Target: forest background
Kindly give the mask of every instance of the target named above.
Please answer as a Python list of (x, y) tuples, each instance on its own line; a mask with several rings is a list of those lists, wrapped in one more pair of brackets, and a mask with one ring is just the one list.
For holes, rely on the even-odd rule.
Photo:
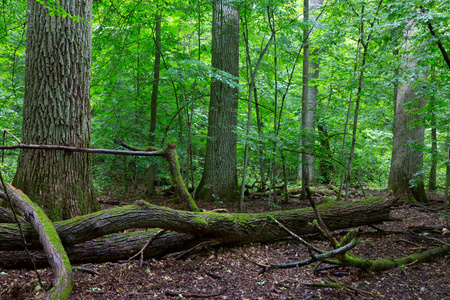
[[(450, 3), (445, 1), (326, 1), (305, 21), (302, 1), (232, 1), (239, 14), (239, 79), (211, 66), (212, 3), (208, 1), (94, 1), (92, 31), (91, 116), (91, 148), (112, 148), (116, 139), (142, 148), (150, 144), (153, 136), (156, 146), (164, 148), (167, 142), (176, 143), (185, 183), (195, 189), (200, 182), (205, 164), (211, 83), (218, 81), (239, 89), (237, 136), (237, 178), (243, 182), (245, 146), (250, 150), (246, 183), (263, 182), (270, 186), (276, 185), (287, 179), (294, 185), (302, 175), (302, 152), (314, 154), (311, 182), (338, 184), (346, 179), (369, 188), (387, 188), (391, 170), (393, 135), (398, 87), (410, 83), (414, 95), (402, 104), (414, 118), (407, 126), (412, 130), (423, 126), (423, 141), (412, 134), (407, 140), (411, 151), (423, 156), (423, 162), (415, 160), (417, 168), (409, 182), (411, 187), (424, 183), (430, 190), (443, 189), (447, 186), (448, 150), (450, 140), (448, 110), (450, 73), (438, 44), (446, 49), (450, 49)], [(0, 125), (21, 139), (25, 67), (26, 2), (18, 1), (3, 1), (0, 5)], [(124, 194), (146, 180), (149, 167), (156, 163), (157, 178), (169, 178), (168, 169), (157, 159), (93, 155), (94, 188), (100, 193), (120, 184)], [(314, 108), (314, 122), (311, 130), (302, 125), (304, 47), (307, 43), (312, 57), (307, 62), (316, 62), (317, 77), (310, 71), (309, 85), (317, 87), (317, 104)], [(151, 129), (151, 99), (155, 81), (155, 57), (158, 52), (161, 58), (155, 129)], [(19, 152), (6, 151), (1, 168), (7, 182), (12, 182)], [(251, 78), (260, 57), (260, 64), (253, 83)], [(158, 22), (160, 22), (160, 47), (157, 42)], [(430, 23), (436, 35), (430, 34)]]

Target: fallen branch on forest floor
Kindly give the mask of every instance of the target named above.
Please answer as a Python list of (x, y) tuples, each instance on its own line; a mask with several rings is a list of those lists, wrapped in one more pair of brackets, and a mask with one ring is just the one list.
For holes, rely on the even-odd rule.
[[(144, 253), (145, 257), (155, 257), (192, 248), (200, 243), (208, 241), (223, 245), (240, 245), (259, 242), (270, 242), (289, 237), (284, 231), (267, 219), (270, 215), (287, 226), (298, 235), (313, 233), (314, 229), (307, 224), (314, 220), (315, 214), (310, 208), (254, 214), (240, 214), (207, 212), (197, 213), (177, 210), (151, 205), (143, 201), (139, 201), (134, 204), (110, 209), (55, 223), (55, 227), (72, 262), (96, 262), (108, 260), (115, 261), (128, 258), (141, 250), (154, 232), (129, 232), (117, 234), (113, 233), (134, 228), (160, 228), (175, 231), (163, 235), (154, 240)], [(333, 205), (326, 203), (323, 207), (319, 207), (324, 221), (334, 230), (369, 224), (378, 223), (389, 220), (389, 208), (396, 199), (385, 198), (366, 201), (345, 203), (339, 202)], [(10, 267), (28, 266), (22, 251), (11, 251), (23, 248), (16, 224), (0, 224), (0, 233), (2, 240), (0, 250), (0, 267)], [(24, 232), (31, 249), (40, 249), (37, 237), (29, 225), (23, 225)], [(35, 253), (34, 258), (42, 264), (45, 260), (41, 254)], [(5, 194), (0, 189), (0, 198)], [(101, 237), (108, 234), (114, 234), (109, 236)]]
[(40, 207), (31, 202), (28, 197), (19, 190), (14, 189), (11, 185), (4, 192), (8, 195), (11, 202), (14, 206), (18, 208), (29, 222), (39, 236), (39, 239), (45, 251), (48, 261), (55, 273), (55, 277), (53, 282), (53, 286), (48, 292), (45, 299), (67, 299), (72, 290), (73, 279), (71, 263), (55, 229), (53, 224)]
[[(300, 242), (308, 248), (311, 257), (305, 260), (286, 264), (272, 264), (268, 265), (255, 262), (242, 255), (244, 259), (261, 267), (263, 273), (269, 270), (285, 268), (290, 268), (307, 265), (317, 261), (321, 262), (327, 260), (332, 257), (337, 257), (337, 262), (333, 260), (333, 264), (337, 263), (343, 266), (354, 267), (364, 270), (377, 271), (384, 271), (407, 264), (428, 262), (450, 253), (450, 245), (433, 237), (445, 246), (428, 250), (424, 252), (410, 255), (402, 258), (394, 259), (383, 259), (373, 260), (358, 258), (347, 252), (359, 242), (358, 228), (352, 229), (338, 242), (332, 235), (327, 227), (313, 201), (311, 202), (317, 218), (312, 222), (312, 226), (318, 230), (323, 236), (329, 240), (335, 249), (329, 252), (325, 252), (302, 240), (282, 224), (272, 217), (267, 216), (282, 229)], [(321, 254), (313, 254), (313, 250)]]

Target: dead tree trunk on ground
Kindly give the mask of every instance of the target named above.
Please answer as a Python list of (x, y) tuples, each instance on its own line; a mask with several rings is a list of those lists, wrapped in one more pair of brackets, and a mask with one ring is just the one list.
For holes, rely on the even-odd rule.
[[(133, 228), (161, 228), (174, 231), (179, 233), (169, 233), (164, 236), (166, 242), (158, 245), (168, 250), (166, 252), (153, 248), (154, 253), (146, 254), (152, 256), (159, 256), (183, 247), (206, 241), (211, 241), (224, 245), (240, 245), (249, 243), (274, 241), (288, 237), (286, 233), (267, 219), (269, 215), (281, 222), (292, 231), (299, 235), (314, 233), (314, 228), (308, 224), (316, 218), (311, 208), (306, 208), (293, 210), (253, 214), (224, 214), (209, 212), (197, 213), (177, 210), (151, 205), (143, 201), (139, 201), (134, 204), (102, 211), (54, 223), (55, 227), (72, 260), (76, 258), (71, 256), (75, 249), (81, 250), (85, 246), (84, 258), (90, 257), (91, 261), (102, 260), (102, 256), (108, 259), (120, 259), (129, 254), (133, 241), (143, 233), (125, 233), (96, 240), (91, 240), (102, 236)], [(395, 199), (387, 198), (358, 202), (327, 204), (319, 207), (323, 220), (332, 230), (377, 223), (389, 220), (389, 207), (394, 203)], [(8, 268), (8, 253), (12, 254), (11, 250), (22, 250), (22, 245), (20, 235), (16, 224), (0, 224), (0, 235), (2, 239), (0, 246), (0, 256), (0, 266)], [(36, 249), (40, 248), (37, 237), (29, 225), (23, 224), (23, 230), (30, 248)], [(104, 245), (110, 245), (96, 254), (97, 249)], [(87, 241), (88, 246), (76, 245)], [(0, 197), (4, 198), (4, 192), (0, 190)], [(161, 243), (163, 236), (155, 240)], [(124, 243), (123, 250), (119, 244)]]
[[(22, 214), (31, 225), (37, 235), (46, 255), (45, 259), (50, 265), (54, 271), (55, 275), (53, 286), (48, 292), (45, 299), (67, 299), (72, 290), (73, 279), (72, 274), (72, 267), (66, 252), (56, 231), (51, 221), (39, 206), (35, 204), (21, 191), (9, 186), (6, 191), (2, 189), (1, 196), (10, 201), (11, 205), (19, 209)], [(29, 264), (30, 262), (28, 256), (25, 256)]]

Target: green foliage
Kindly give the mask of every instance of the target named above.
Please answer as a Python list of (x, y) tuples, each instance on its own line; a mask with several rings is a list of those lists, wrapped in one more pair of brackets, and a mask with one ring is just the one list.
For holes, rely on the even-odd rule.
[[(432, 162), (428, 130), (434, 126), (438, 132), (438, 186), (444, 186), (446, 138), (449, 134), (450, 69), (445, 65), (436, 39), (431, 37), (427, 24), (432, 25), (444, 47), (450, 52), (450, 5), (448, 1), (418, 1), (394, 0), (384, 1), (379, 10), (377, 1), (340, 1), (327, 5), (317, 13), (318, 19), (305, 24), (302, 20), (302, 5), (295, 1), (238, 1), (242, 37), (244, 25), (248, 27), (249, 53), (252, 64), (248, 70), (243, 39), (241, 45), (239, 83), (230, 75), (210, 67), (212, 7), (200, 1), (156, 1), (138, 2), (125, 0), (119, 4), (108, 1), (95, 1), (93, 5), (93, 36), (91, 101), (92, 115), (91, 146), (97, 148), (114, 148), (113, 140), (121, 140), (139, 147), (147, 147), (149, 139), (150, 101), (152, 93), (155, 51), (160, 51), (162, 56), (157, 111), (156, 146), (165, 148), (168, 141), (176, 144), (184, 176), (189, 176), (190, 183), (198, 184), (202, 172), (206, 148), (210, 83), (219, 80), (239, 88), (238, 165), (242, 169), (246, 129), (248, 85), (247, 79), (271, 34), (270, 26), (274, 26), (276, 36), (262, 60), (256, 79), (256, 94), (253, 98), (252, 121), (249, 134), (250, 156), (248, 182), (260, 181), (260, 157), (264, 163), (266, 180), (274, 167), (276, 182), (282, 179), (282, 151), (287, 168), (287, 178), (297, 178), (300, 152), (304, 149), (299, 144), (300, 137), (309, 134), (315, 142), (310, 151), (316, 155), (316, 177), (320, 180), (319, 165), (326, 161), (335, 169), (329, 177), (336, 181), (348, 161), (351, 139), (348, 135), (343, 145), (344, 129), (350, 104), (349, 129), (352, 125), (361, 59), (357, 44), (360, 38), (371, 37), (364, 69), (359, 117), (352, 173), (366, 185), (386, 187), (390, 165), (394, 111), (393, 98), (394, 85), (409, 78), (418, 78), (425, 69), (429, 76), (417, 86), (429, 101), (422, 114), (427, 133), (425, 145), (419, 150), (425, 153), (424, 173)], [(6, 128), (20, 138), (25, 72), (25, 3), (8, 0), (0, 5), (0, 128)], [(156, 161), (158, 177), (168, 177), (165, 161), (117, 157), (93, 156), (95, 185), (98, 190), (109, 190), (119, 183), (123, 192), (145, 179), (147, 166)], [(302, 51), (303, 30), (306, 25), (316, 28), (310, 38), (310, 51), (320, 66), (319, 78), (312, 82), (318, 86), (318, 105), (315, 122), (327, 131), (307, 133), (301, 131), (302, 75)], [(11, 181), (14, 172), (16, 155), (8, 152), (2, 170)], [(162, 16), (162, 49), (155, 48), (155, 13)], [(408, 54), (402, 44), (403, 31), (413, 25), (418, 29), (408, 42), (414, 45)], [(403, 68), (399, 61), (410, 53), (420, 68)], [(51, 2), (50, 13), (75, 18), (60, 10), (57, 2)], [(259, 125), (257, 121), (256, 100), (258, 104)], [(361, 36), (361, 26), (365, 27), (365, 35)], [(399, 55), (392, 54), (397, 48)]]

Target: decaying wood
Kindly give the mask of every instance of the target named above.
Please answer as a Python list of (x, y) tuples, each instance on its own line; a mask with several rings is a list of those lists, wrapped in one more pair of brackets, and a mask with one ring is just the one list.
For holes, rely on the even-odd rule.
[[(268, 220), (268, 216), (272, 216), (281, 222), (293, 232), (300, 235), (314, 232), (313, 227), (308, 224), (314, 220), (315, 216), (313, 210), (309, 208), (256, 214), (235, 214), (207, 212), (197, 213), (170, 209), (149, 204), (143, 201), (139, 201), (134, 204), (102, 211), (55, 223), (55, 227), (72, 261), (93, 261), (126, 259), (140, 250), (145, 244), (151, 235), (146, 235), (142, 238), (142, 232), (138, 233), (128, 232), (100, 238), (102, 236), (133, 228), (161, 228), (173, 231), (155, 239), (146, 249), (144, 256), (158, 256), (173, 252), (185, 250), (205, 241), (213, 241), (223, 245), (238, 245), (256, 242), (265, 242), (277, 240), (288, 237), (287, 233)], [(328, 204), (319, 207), (323, 220), (333, 230), (368, 224), (378, 223), (389, 220), (389, 208), (395, 200), (391, 198), (384, 198), (370, 201)], [(24, 263), (23, 253), (14, 250), (21, 250), (21, 241), (16, 224), (0, 224), (0, 235), (2, 239), (0, 246), (0, 267), (10, 267)], [(39, 243), (36, 235), (29, 225), (23, 225), (23, 230), (30, 248), (39, 249)], [(0, 190), (0, 197), (4, 196), (4, 192)], [(35, 254), (37, 260), (40, 254)]]
[(52, 289), (48, 291), (47, 299), (66, 299), (72, 290), (73, 279), (72, 274), (72, 268), (69, 259), (54, 227), (52, 222), (45, 214), (40, 207), (36, 205), (24, 194), (11, 186), (8, 186), (7, 191), (9, 198), (14, 206), (18, 208), (27, 221), (29, 221), (31, 225), (39, 237), (39, 240), (44, 249), (47, 258), (50, 265), (53, 269), (55, 273), (55, 277)]
[[(147, 242), (159, 229), (149, 229), (151, 230), (120, 233), (109, 235), (83, 243), (71, 246), (66, 246), (67, 253), (72, 263), (90, 263), (113, 262), (122, 260), (126, 260), (141, 250)], [(203, 242), (209, 241), (207, 239), (195, 238), (185, 234), (174, 232), (166, 232), (153, 240), (143, 251), (143, 255), (145, 259), (153, 257), (161, 257), (169, 253), (180, 252), (194, 247)], [(0, 267), (5, 268), (27, 268), (31, 267), (30, 262), (25, 252), (21, 250), (19, 251), (0, 251)], [(49, 264), (43, 251), (39, 250), (32, 253), (35, 264), (43, 267)]]
[[(299, 235), (314, 233), (314, 229), (308, 224), (315, 219), (313, 210), (309, 208), (253, 214), (243, 214), (181, 211), (149, 204), (144, 201), (138, 201), (131, 205), (109, 209), (63, 221), (56, 222), (55, 226), (64, 246), (70, 246), (105, 235), (133, 228), (160, 228), (187, 234), (197, 237), (203, 237), (215, 239), (224, 244), (243, 244), (253, 242), (266, 242), (284, 238), (289, 235), (266, 218), (270, 215), (282, 223), (292, 231)], [(379, 198), (371, 201), (326, 203), (319, 207), (323, 220), (331, 230), (353, 227), (363, 225), (379, 223), (389, 220), (389, 208), (395, 200), (391, 198)], [(2, 239), (0, 250), (16, 250), (21, 249), (21, 243), (16, 224), (0, 224), (0, 235)], [(24, 225), (23, 230), (31, 248), (38, 247), (37, 237), (30, 228)]]

